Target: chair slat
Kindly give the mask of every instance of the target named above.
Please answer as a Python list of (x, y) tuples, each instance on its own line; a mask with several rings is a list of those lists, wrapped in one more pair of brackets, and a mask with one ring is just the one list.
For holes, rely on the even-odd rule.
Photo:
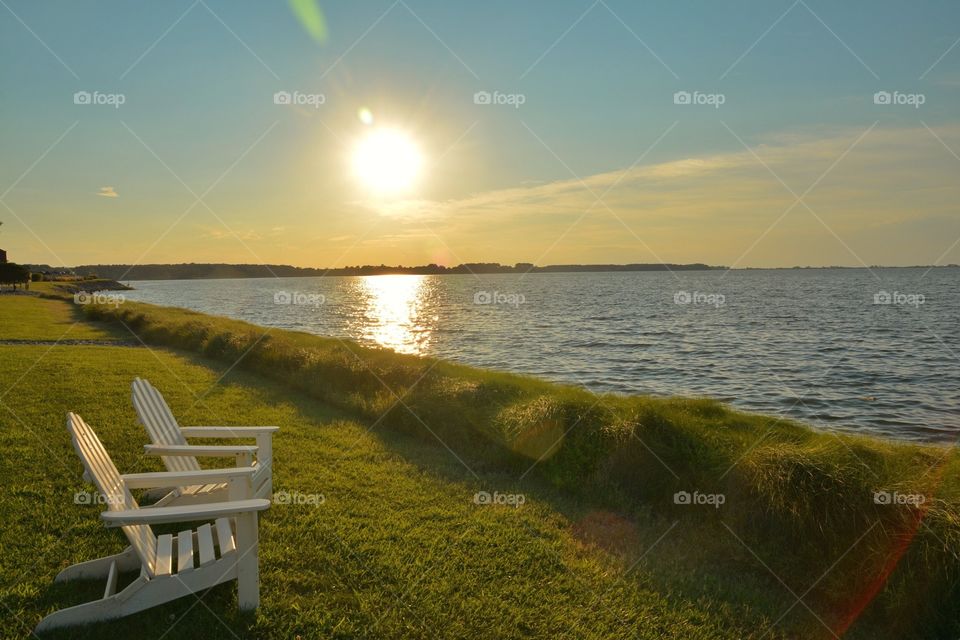
[(197, 530), (198, 538), (199, 561), (199, 566), (203, 567), (215, 561), (214, 546), (211, 526), (209, 523), (200, 526)]
[(215, 524), (221, 557), (236, 551), (236, 546), (229, 518), (220, 518), (215, 521)]
[(185, 573), (194, 570), (193, 535), (192, 529), (178, 532), (177, 542), (178, 552), (177, 573)]
[(172, 551), (173, 543), (171, 534), (165, 534), (158, 537), (157, 542), (157, 546), (155, 575), (160, 576), (169, 576), (172, 572), (172, 561), (173, 555)]
[(210, 484), (204, 485), (197, 490), (196, 494), (207, 494), (216, 492), (221, 490), (226, 487), (226, 483), (220, 483), (216, 484)]

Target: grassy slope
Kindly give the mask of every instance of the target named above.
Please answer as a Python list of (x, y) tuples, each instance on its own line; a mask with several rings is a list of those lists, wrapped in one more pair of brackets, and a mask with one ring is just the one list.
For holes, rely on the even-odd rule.
[[(123, 320), (151, 343), (173, 342), (224, 358), (223, 362), (165, 350), (74, 347), (0, 347), (0, 386), (3, 424), (0, 475), (13, 490), (0, 494), (2, 603), (29, 626), (46, 610), (80, 600), (75, 590), (50, 585), (59, 566), (119, 549), (120, 538), (97, 522), (97, 508), (73, 505), (72, 493), (85, 488), (62, 424), (65, 410), (78, 410), (99, 431), (124, 472), (153, 468), (138, 452), (142, 440), (129, 405), (129, 380), (145, 374), (161, 387), (186, 423), (277, 424), (277, 488), (326, 495), (322, 507), (276, 505), (263, 521), (263, 605), (255, 621), (235, 617), (231, 588), (218, 588), (198, 606), (187, 600), (109, 627), (119, 633), (150, 623), (158, 636), (185, 611), (176, 632), (198, 637), (232, 637), (213, 614), (237, 632), (248, 626), (256, 636), (423, 637), (561, 635), (576, 637), (759, 637), (801, 594), (826, 623), (840, 622), (843, 602), (862, 592), (898, 533), (895, 519), (867, 528), (868, 534), (823, 580), (817, 580), (843, 552), (834, 533), (809, 530), (811, 515), (824, 527), (852, 527), (837, 513), (865, 514), (863, 465), (850, 463), (849, 447), (875, 471), (902, 484), (920, 466), (929, 467), (940, 452), (815, 435), (797, 426), (776, 424), (766, 440), (751, 449), (769, 419), (741, 416), (706, 402), (604, 399), (595, 412), (593, 396), (523, 378), (438, 364), (410, 390), (431, 363), (343, 346), (309, 336), (278, 334), (258, 342), (239, 367), (257, 369), (297, 354), (315, 370), (271, 369), (275, 383), (236, 369), (216, 385), (233, 349), (245, 349), (264, 333), (247, 325), (129, 304)], [(877, 624), (900, 618), (901, 627), (883, 627), (894, 637), (929, 637), (950, 627), (955, 604), (928, 566), (914, 559), (894, 571), (910, 591), (888, 586), (853, 629), (852, 637), (882, 637)], [(503, 450), (550, 451), (551, 434), (572, 421), (591, 428), (600, 421), (622, 445), (609, 453), (606, 441), (572, 430), (560, 451), (542, 464), (546, 477), (569, 490), (578, 472), (592, 496), (574, 496), (538, 481), (539, 467), (520, 485), (516, 479), (530, 462)], [(677, 486), (707, 491), (719, 468), (745, 453), (724, 509), (669, 507), (663, 496)], [(370, 433), (365, 427), (397, 398), (373, 387), (360, 365), (338, 370), (323, 358), (336, 352), (372, 367), (432, 429), (394, 409)], [(797, 605), (769, 636), (832, 637), (804, 606)], [(955, 483), (939, 486), (941, 504), (927, 519), (946, 547), (954, 532)], [(525, 493), (528, 502), (521, 509), (475, 506), (470, 499), (476, 490)], [(821, 557), (814, 565), (786, 529), (773, 529), (765, 542), (762, 528), (781, 522), (792, 517)], [(922, 532), (907, 555), (921, 551), (942, 564), (950, 558)], [(928, 618), (902, 615), (920, 594), (942, 613)], [(426, 431), (433, 431), (457, 451), (474, 476)], [(741, 492), (746, 481), (763, 483), (761, 497)], [(290, 379), (327, 404), (290, 392)], [(817, 504), (817, 496), (847, 486), (848, 494), (830, 494), (831, 504)], [(603, 505), (631, 511), (629, 520), (611, 514)], [(429, 445), (396, 431), (418, 432)], [(759, 559), (733, 536), (747, 538)], [(676, 481), (651, 453), (683, 479)], [(774, 566), (783, 586), (762, 565)], [(519, 437), (539, 428), (542, 438)], [(812, 494), (797, 501), (797, 490)]]

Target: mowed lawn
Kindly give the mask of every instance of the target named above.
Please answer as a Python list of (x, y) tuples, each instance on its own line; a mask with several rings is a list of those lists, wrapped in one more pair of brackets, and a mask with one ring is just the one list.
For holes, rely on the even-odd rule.
[[(0, 346), (0, 584), (1, 637), (25, 637), (48, 612), (99, 597), (104, 585), (96, 581), (54, 586), (53, 577), (65, 566), (120, 551), (127, 543), (121, 532), (101, 525), (98, 505), (77, 504), (75, 494), (93, 490), (81, 477), (82, 470), (65, 428), (65, 412), (76, 411), (96, 430), (122, 473), (161, 470), (158, 461), (142, 455), (146, 437), (130, 404), (130, 383), (135, 376), (147, 377), (162, 391), (183, 425), (276, 425), (274, 489), (293, 498), (286, 504), (275, 503), (260, 521), (261, 606), (255, 615), (238, 614), (233, 583), (116, 622), (67, 631), (55, 637), (222, 638), (690, 638), (797, 637), (797, 628), (771, 625), (795, 600), (745, 551), (738, 575), (726, 575), (730, 559), (698, 554), (696, 535), (654, 516), (629, 522), (526, 480), (523, 486), (466, 458), (461, 463), (442, 446), (368, 429), (351, 418), (261, 378), (168, 350), (130, 346), (9, 344)], [(11, 338), (56, 339), (64, 334), (92, 339), (132, 339), (116, 330), (85, 323), (69, 328), (75, 317), (70, 304), (35, 298), (0, 296), (0, 341)], [(476, 505), (472, 496), (478, 491), (524, 494), (523, 506)], [(830, 637), (811, 615), (799, 618), (808, 637)]]
[(40, 341), (107, 340), (133, 340), (133, 336), (116, 334), (95, 323), (78, 322), (79, 314), (73, 306), (58, 300), (46, 299), (24, 295), (5, 295), (0, 298), (0, 340), (9, 341), (34, 340)]

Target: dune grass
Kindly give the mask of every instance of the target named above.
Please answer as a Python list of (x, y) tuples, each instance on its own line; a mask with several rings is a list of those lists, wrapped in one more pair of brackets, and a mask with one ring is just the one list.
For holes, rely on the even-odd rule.
[[(2, 602), (23, 627), (2, 632), (18, 637), (45, 612), (93, 596), (101, 584), (82, 591), (51, 585), (52, 577), (62, 565), (112, 552), (123, 544), (116, 532), (101, 528), (96, 507), (73, 504), (72, 495), (85, 488), (63, 425), (64, 411), (77, 410), (99, 432), (123, 471), (156, 468), (139, 453), (143, 440), (129, 404), (129, 380), (140, 374), (159, 386), (186, 423), (278, 424), (276, 489), (324, 496), (323, 505), (275, 505), (262, 522), (263, 605), (254, 618), (236, 615), (231, 587), (217, 587), (199, 604), (186, 599), (127, 620), (86, 631), (92, 637), (148, 627), (159, 637), (174, 621), (177, 637), (455, 637), (819, 638), (946, 637), (957, 636), (957, 460), (948, 450), (821, 434), (798, 425), (735, 412), (710, 401), (599, 396), (533, 379), (394, 354), (303, 334), (278, 332), (184, 311), (129, 303), (118, 309), (90, 308), (90, 316), (114, 320), (112, 335), (133, 331), (152, 348), (0, 346), (0, 388), (4, 423), (0, 475), (13, 489), (0, 496)], [(873, 503), (875, 491), (928, 492), (924, 509)], [(479, 491), (524, 495), (522, 507), (476, 505), (472, 496)], [(673, 504), (676, 491), (724, 495), (723, 506)]]

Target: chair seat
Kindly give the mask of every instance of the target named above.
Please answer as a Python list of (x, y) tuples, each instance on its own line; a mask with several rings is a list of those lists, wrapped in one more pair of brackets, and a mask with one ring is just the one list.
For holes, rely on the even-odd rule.
[(218, 484), (195, 485), (196, 486), (185, 487), (181, 489), (181, 494), (186, 495), (199, 497), (218, 492), (219, 491), (227, 491), (227, 483), (216, 483)]
[[(214, 484), (198, 485), (179, 488), (178, 496), (183, 499), (200, 501), (213, 500), (217, 501), (227, 499), (225, 495), (228, 491), (228, 483), (218, 483)], [(271, 485), (265, 484), (270, 478), (269, 469), (254, 462), (253, 467), (258, 470), (251, 476), (255, 497), (269, 497)]]
[(232, 521), (227, 518), (218, 518), (213, 525), (205, 524), (194, 530), (180, 531), (177, 535), (165, 534), (157, 537), (156, 576), (170, 576), (192, 571), (198, 567), (205, 567), (215, 561), (236, 553), (237, 548)]

